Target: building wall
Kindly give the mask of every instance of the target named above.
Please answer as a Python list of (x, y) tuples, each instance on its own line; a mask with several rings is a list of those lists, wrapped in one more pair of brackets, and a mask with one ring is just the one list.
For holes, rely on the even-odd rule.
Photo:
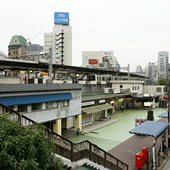
[[(105, 68), (110, 67), (118, 67), (118, 63), (113, 51), (83, 51), (82, 54), (82, 67), (96, 67), (94, 68), (103, 67)], [(93, 63), (93, 61), (91, 64), (90, 59), (92, 62), (92, 60), (97, 61)]]
[(44, 36), (44, 53), (49, 53), (49, 48), (53, 49), (53, 33), (52, 32), (50, 33), (45, 33)]
[(162, 51), (158, 53), (158, 72), (159, 78), (161, 78), (166, 79), (168, 74), (169, 64), (169, 53), (166, 51)]
[[(53, 61), (57, 63), (57, 64), (61, 64), (61, 53), (59, 48), (60, 47), (55, 44), (60, 43), (57, 40), (58, 37), (55, 35), (57, 35), (63, 31), (64, 35), (63, 33), (64, 39), (63, 38), (64, 44), (64, 49), (63, 47), (64, 53), (63, 52), (64, 56), (64, 59), (63, 64), (66, 65), (72, 65), (72, 30), (71, 26), (67, 26), (55, 25), (53, 28), (53, 57), (54, 55)], [(57, 47), (58, 49), (58, 55), (57, 52)]]
[(165, 93), (165, 86), (150, 86), (144, 85), (143, 89), (144, 89), (143, 93), (146, 94), (160, 95), (163, 96)]
[(21, 83), (21, 79), (19, 78), (14, 78), (8, 77), (10, 78), (6, 77), (1, 77), (0, 80), (0, 84), (20, 84)]
[(26, 56), (26, 48), (24, 47), (17, 47), (15, 48), (10, 48), (9, 51), (9, 57), (12, 58), (18, 58), (18, 60), (21, 56), (23, 56), (21, 57)]
[(124, 80), (126, 81), (122, 80), (120, 81), (118, 80), (115, 80), (111, 81), (112, 85), (112, 89), (116, 90), (117, 91), (121, 91), (121, 89), (130, 89), (130, 92), (139, 94), (143, 94), (143, 87), (144, 81), (130, 81), (130, 80), (128, 81)]
[(64, 36), (63, 43), (64, 59), (63, 64), (66, 65), (72, 65), (72, 27), (70, 26), (54, 25), (53, 28), (53, 32), (49, 33), (45, 33), (44, 36), (44, 52), (47, 53), (49, 52), (49, 48), (52, 48), (53, 56), (53, 60), (52, 58), (53, 63), (60, 64), (62, 64), (61, 59), (61, 47), (60, 49), (61, 44), (60, 33), (63, 32), (63, 38)]

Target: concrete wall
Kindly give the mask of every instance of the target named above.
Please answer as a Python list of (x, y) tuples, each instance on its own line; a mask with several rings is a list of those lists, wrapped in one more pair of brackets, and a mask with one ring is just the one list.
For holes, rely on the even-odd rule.
[[(112, 86), (112, 88), (119, 91), (121, 90), (119, 89), (130, 89), (130, 92), (139, 94), (143, 94), (143, 87), (144, 81), (140, 81), (128, 80), (113, 80), (112, 82), (111, 80)], [(124, 86), (121, 88), (120, 87), (120, 86)]]
[(4, 78), (0, 78), (0, 84), (20, 84), (21, 82), (20, 78), (16, 78), (6, 77), (2, 77)]
[[(147, 85), (146, 87), (146, 85), (143, 87), (144, 91), (143, 93), (146, 94), (161, 95), (162, 95), (162, 96), (166, 93), (164, 92), (165, 86), (156, 86), (158, 85), (154, 86), (149, 86)], [(157, 92), (157, 88), (161, 88), (161, 92)]]

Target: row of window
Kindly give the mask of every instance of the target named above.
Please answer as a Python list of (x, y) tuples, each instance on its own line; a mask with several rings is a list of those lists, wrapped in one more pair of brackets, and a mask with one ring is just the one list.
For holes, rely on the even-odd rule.
[[(139, 90), (139, 86), (132, 86), (132, 90)], [(124, 88), (123, 87), (123, 85), (120, 85), (120, 89)]]
[[(57, 101), (50, 102), (46, 102), (45, 105), (45, 109), (51, 109), (58, 108), (60, 106), (61, 108), (66, 107), (70, 106), (69, 105), (69, 100), (65, 100), (67, 101), (61, 101), (57, 102)], [(31, 110), (34, 111), (38, 110), (42, 110), (42, 103), (36, 103), (31, 105)], [(18, 112), (27, 112), (27, 105), (18, 105)]]

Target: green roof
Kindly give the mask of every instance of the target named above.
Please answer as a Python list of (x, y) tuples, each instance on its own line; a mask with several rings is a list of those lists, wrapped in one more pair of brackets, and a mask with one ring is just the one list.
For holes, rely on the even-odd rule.
[(24, 47), (26, 47), (27, 42), (25, 38), (23, 36), (19, 35), (14, 35), (11, 40), (9, 46), (17, 46), (15, 45), (19, 46), (17, 45)]

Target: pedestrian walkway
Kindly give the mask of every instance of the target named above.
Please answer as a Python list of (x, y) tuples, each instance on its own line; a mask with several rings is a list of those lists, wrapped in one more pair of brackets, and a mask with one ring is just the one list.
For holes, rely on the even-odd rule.
[(164, 161), (163, 166), (158, 170), (170, 170), (170, 154), (167, 159)]
[(89, 126), (84, 126), (82, 130), (84, 131), (84, 133), (92, 132), (96, 130), (104, 127), (119, 121), (119, 119), (104, 119), (106, 120), (97, 121), (92, 124), (88, 125)]

